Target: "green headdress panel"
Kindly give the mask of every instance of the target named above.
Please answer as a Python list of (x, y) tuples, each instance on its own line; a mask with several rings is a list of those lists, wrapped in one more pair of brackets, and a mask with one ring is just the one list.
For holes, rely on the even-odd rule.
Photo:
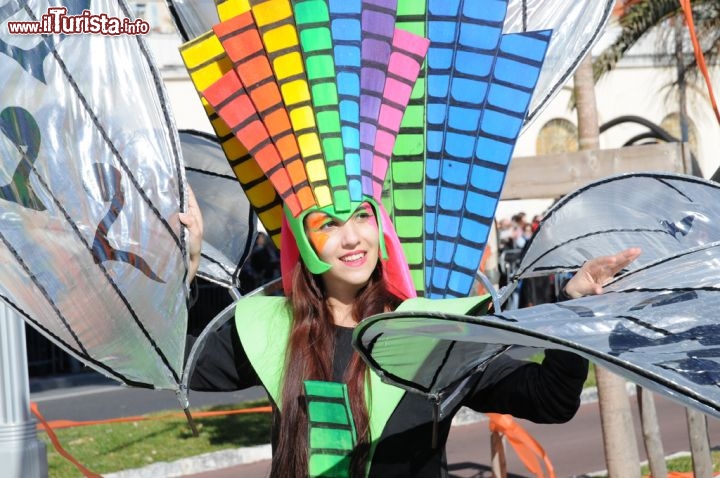
[[(492, 0), (298, 0), (228, 0), (217, 5), (221, 24), (182, 47), (183, 57), (237, 175), (267, 230), (279, 246), (283, 207), (297, 237), (305, 214), (320, 207), (339, 215), (350, 212), (361, 202), (384, 203), (389, 215), (376, 206), (391, 261), (399, 252), (392, 239), (397, 231), (417, 294), (438, 298), (469, 295), (482, 256), (515, 142), (522, 127), (550, 38), (551, 31), (502, 34), (508, 1)], [(306, 264), (312, 262), (300, 247)]]

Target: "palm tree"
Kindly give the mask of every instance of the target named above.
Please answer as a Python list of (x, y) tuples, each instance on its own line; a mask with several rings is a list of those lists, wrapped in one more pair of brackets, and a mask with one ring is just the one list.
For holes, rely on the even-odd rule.
[[(596, 80), (614, 68), (618, 62), (634, 45), (651, 31), (658, 32), (660, 40), (664, 40), (659, 48), (666, 53), (675, 53), (659, 57), (675, 63), (677, 70), (677, 79), (675, 83), (679, 94), (681, 125), (681, 141), (687, 141), (688, 135), (686, 104), (686, 77), (697, 77), (700, 72), (704, 77), (711, 105), (718, 122), (720, 124), (720, 109), (717, 104), (706, 64), (708, 60), (712, 65), (720, 53), (720, 0), (696, 0), (691, 4), (690, 0), (618, 0), (615, 10), (619, 22), (620, 32), (615, 42), (600, 55), (594, 63), (594, 71)], [(684, 30), (684, 23), (687, 23), (695, 55), (687, 58), (683, 47)], [(669, 41), (671, 33), (674, 37), (674, 42)], [(673, 42), (674, 48), (669, 47)]]
[[(659, 29), (659, 33), (666, 33), (665, 38), (674, 30), (674, 24), (681, 25), (683, 21), (683, 12), (679, 0), (618, 0), (616, 11), (620, 28), (620, 32), (615, 42), (594, 60), (594, 70), (596, 79), (613, 69), (631, 47), (652, 30)], [(693, 17), (699, 42), (707, 61), (712, 64), (720, 54), (720, 0), (693, 0), (692, 5)], [(693, 57), (683, 67), (689, 73), (697, 73), (697, 63)], [(675, 52), (669, 51), (665, 53), (673, 54)]]

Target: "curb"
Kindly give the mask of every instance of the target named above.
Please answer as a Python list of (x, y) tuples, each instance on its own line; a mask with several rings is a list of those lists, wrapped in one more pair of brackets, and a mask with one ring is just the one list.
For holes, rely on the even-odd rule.
[(106, 478), (156, 478), (160, 476), (167, 477), (177, 477), (231, 467), (271, 459), (271, 444), (266, 444), (252, 447), (248, 447), (219, 451), (181, 459), (173, 462), (160, 462), (141, 468), (125, 470), (119, 472), (102, 475)]

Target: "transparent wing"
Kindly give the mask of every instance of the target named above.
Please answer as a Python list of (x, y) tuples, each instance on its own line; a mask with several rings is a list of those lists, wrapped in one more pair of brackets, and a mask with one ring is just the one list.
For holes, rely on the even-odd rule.
[(716, 183), (688, 176), (659, 173), (647, 173), (615, 176), (594, 182), (566, 196), (549, 211), (527, 249), (517, 273), (518, 278), (549, 274), (557, 271), (578, 269), (589, 258), (615, 253), (628, 247), (642, 247), (643, 253), (629, 268), (634, 269), (713, 241), (720, 238), (720, 224), (716, 218), (720, 217), (720, 186)]
[(181, 131), (180, 136), (187, 179), (194, 192), (203, 215), (204, 229), (202, 255), (198, 276), (210, 281), (229, 287), (238, 287), (240, 270), (249, 255), (257, 233), (257, 218), (253, 211), (232, 170), (218, 141), (214, 136), (192, 131)]
[(553, 37), (549, 45), (545, 60), (545, 64), (528, 111), (526, 125), (532, 121), (570, 78), (580, 62), (587, 54), (602, 33), (610, 17), (615, 1), (609, 0), (570, 2), (562, 0), (510, 0), (505, 28), (506, 33), (526, 32), (536, 30), (553, 30)]
[[(160, 78), (139, 35), (105, 35), (32, 36), (11, 36), (5, 27), (0, 32), (0, 186), (0, 293), (28, 322), (85, 363), (128, 385), (177, 389), (182, 365), (186, 324), (185, 239), (176, 213), (186, 207), (186, 189), (179, 144)], [(121, 20), (130, 15), (123, 3), (98, 0), (37, 2), (11, 1), (0, 10), (0, 20), (36, 21), (52, 6), (66, 6), (69, 15), (78, 15), (85, 11)]]
[[(636, 383), (716, 417), (720, 417), (720, 391), (717, 386), (720, 372), (720, 327), (717, 323), (716, 311), (720, 301), (720, 244), (714, 243), (637, 270), (612, 283), (604, 294), (555, 304), (546, 304), (481, 318), (445, 315), (441, 313), (387, 314), (371, 318), (361, 324), (355, 336), (355, 346), (370, 365), (388, 381), (423, 394), (445, 396), (452, 392), (454, 384), (478, 370), (504, 350), (503, 344), (570, 350), (610, 369)], [(408, 360), (407, 350), (417, 351), (422, 360)], [(432, 359), (438, 354), (446, 354), (442, 361)]]
[(189, 41), (201, 35), (209, 30), (220, 21), (217, 12), (215, 0), (167, 0), (167, 4), (177, 29), (184, 41)]

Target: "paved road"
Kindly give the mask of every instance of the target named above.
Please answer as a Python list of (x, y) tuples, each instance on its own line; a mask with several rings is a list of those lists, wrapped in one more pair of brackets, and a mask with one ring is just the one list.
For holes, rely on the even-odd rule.
[[(68, 377), (68, 383), (63, 383), (63, 379), (31, 381), (31, 400), (37, 403), (40, 411), (47, 420), (64, 419), (78, 421), (87, 421), (141, 415), (153, 412), (176, 409), (181, 410), (178, 400), (173, 391), (163, 390), (153, 390), (125, 387), (101, 376), (89, 373), (86, 377)], [(191, 408), (226, 404), (233, 404), (266, 397), (262, 388), (257, 387), (239, 392), (217, 393), (191, 392), (189, 399)]]
[[(551, 459), (558, 478), (576, 477), (605, 469), (603, 449), (597, 403), (590, 403), (582, 406), (575, 418), (564, 425), (538, 425), (524, 421), (520, 422), (544, 447)], [(491, 476), (488, 465), (490, 452), (489, 435), (486, 422), (453, 427), (447, 447), (450, 476), (454, 478), (483, 478)], [(656, 398), (665, 455), (689, 450), (684, 408), (664, 399)], [(268, 478), (269, 460), (256, 463), (203, 473), (188, 475), (184, 478), (228, 478), (232, 477), (255, 478)], [(528, 473), (512, 451), (508, 450), (507, 455), (509, 478), (529, 477)], [(720, 445), (720, 420), (709, 419), (709, 433), (712, 447)], [(638, 446), (643, 460), (645, 455), (642, 442), (638, 439)], [(640, 435), (640, 425), (636, 422), (636, 435)]]

